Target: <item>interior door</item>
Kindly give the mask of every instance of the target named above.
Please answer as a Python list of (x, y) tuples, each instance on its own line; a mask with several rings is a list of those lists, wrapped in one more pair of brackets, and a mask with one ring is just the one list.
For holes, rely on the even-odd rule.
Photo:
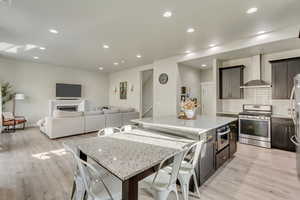
[(216, 98), (216, 87), (214, 83), (212, 82), (208, 82), (210, 83), (202, 83), (201, 86), (201, 110), (203, 115), (215, 115), (215, 101), (211, 99), (214, 98)]

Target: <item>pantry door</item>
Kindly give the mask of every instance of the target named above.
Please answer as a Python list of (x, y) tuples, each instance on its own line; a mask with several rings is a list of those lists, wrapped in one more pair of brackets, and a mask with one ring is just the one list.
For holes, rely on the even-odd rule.
[(216, 113), (216, 86), (214, 82), (203, 82), (205, 83), (201, 83), (201, 114), (204, 115), (215, 115)]

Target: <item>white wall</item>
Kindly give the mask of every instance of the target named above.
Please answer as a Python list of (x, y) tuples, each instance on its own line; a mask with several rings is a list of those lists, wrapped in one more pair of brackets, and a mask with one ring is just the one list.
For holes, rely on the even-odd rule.
[[(218, 112), (229, 112), (236, 113), (242, 111), (242, 105), (247, 103), (252, 104), (273, 104), (273, 113), (280, 115), (288, 115), (289, 100), (272, 100), (272, 88), (259, 88), (257, 89), (244, 89), (244, 99), (230, 100), (220, 100), (222, 103), (222, 108), (219, 109)], [(271, 78), (272, 70), (271, 63), (268, 61), (296, 57), (300, 57), (300, 49), (296, 49), (298, 50), (287, 51), (269, 54), (263, 55), (262, 75), (262, 79), (266, 81), (271, 84)], [(248, 58), (236, 59), (230, 60), (223, 62), (223, 66), (238, 65), (242, 64), (246, 66), (244, 72), (244, 82), (251, 80), (253, 73), (252, 68), (253, 70), (252, 63), (252, 57), (246, 57)]]
[[(139, 111), (141, 106), (140, 98), (141, 92), (141, 72), (149, 69), (153, 69), (153, 116), (164, 116), (173, 115), (177, 114), (176, 107), (177, 109), (177, 96), (178, 86), (177, 82), (178, 74), (178, 69), (176, 61), (171, 60), (162, 60), (153, 64), (125, 70), (113, 73), (111, 73), (109, 77), (110, 81), (109, 90), (109, 104), (113, 106), (132, 107)], [(130, 89), (133, 84), (134, 91), (128, 91), (128, 95), (126, 100), (121, 100), (119, 96), (119, 83), (123, 81), (127, 81)], [(160, 73), (167, 73), (169, 77), (168, 83), (162, 86), (158, 81)], [(115, 87), (117, 87), (117, 93), (113, 92)]]
[[(200, 101), (201, 103), (201, 75), (202, 71), (199, 69), (188, 66), (181, 64), (178, 65), (179, 73), (179, 77), (178, 82), (179, 80), (180, 88), (183, 86), (184, 86), (190, 89), (190, 97), (193, 98), (197, 98), (199, 103)], [(197, 111), (199, 115), (201, 112), (201, 110), (199, 109)]]
[[(115, 106), (126, 107), (130, 107), (134, 108), (138, 111), (140, 111), (140, 106), (141, 84), (141, 71), (154, 68), (153, 67), (153, 65), (147, 65), (136, 68), (130, 69), (129, 69), (109, 74), (109, 89), (108, 93), (109, 99), (109, 105)], [(127, 99), (120, 100), (119, 88), (119, 83), (124, 81), (128, 81), (128, 88)], [(130, 91), (131, 87), (133, 87), (133, 91)], [(117, 92), (114, 92), (115, 88), (117, 88)]]
[(211, 68), (207, 68), (209, 69), (201, 69), (200, 78), (201, 82), (209, 82), (213, 81), (213, 69)]
[[(179, 102), (179, 94), (178, 69), (177, 60), (175, 59), (165, 59), (167, 60), (162, 60), (154, 62), (154, 117), (165, 116), (177, 115), (177, 106)], [(168, 75), (169, 79), (167, 84), (163, 85), (159, 83), (159, 76), (163, 73), (169, 74)]]
[[(24, 93), (26, 96), (26, 100), (17, 102), (16, 107), (16, 115), (21, 115), (26, 116), (29, 120), (29, 124), (34, 124), (40, 119), (48, 114), (48, 100), (55, 99), (55, 83), (61, 83), (82, 84), (82, 98), (88, 100), (88, 107), (91, 109), (97, 105), (101, 106), (108, 104), (108, 80), (107, 75), (99, 72), (94, 72), (61, 67), (51, 65), (34, 63), (0, 58), (0, 81), (5, 82), (9, 82), (14, 86), (15, 92)], [(9, 104), (7, 109), (11, 110)]]

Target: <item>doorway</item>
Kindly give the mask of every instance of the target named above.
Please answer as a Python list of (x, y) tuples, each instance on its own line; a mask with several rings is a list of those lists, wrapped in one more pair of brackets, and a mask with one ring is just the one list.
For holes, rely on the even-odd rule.
[(151, 70), (146, 70), (141, 72), (141, 104), (140, 111), (141, 109), (140, 116), (140, 117), (144, 118), (153, 116), (153, 69), (149, 69)]

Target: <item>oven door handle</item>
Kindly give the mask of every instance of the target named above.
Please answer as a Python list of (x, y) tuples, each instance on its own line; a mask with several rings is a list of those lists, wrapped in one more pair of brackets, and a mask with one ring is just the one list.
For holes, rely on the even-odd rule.
[(292, 136), (290, 139), (296, 146), (300, 146), (300, 144), (297, 138), (296, 139), (296, 135)]
[(258, 119), (250, 118), (246, 118), (240, 117), (239, 120), (244, 120), (257, 121), (266, 121), (267, 122), (271, 120), (269, 119)]
[(228, 130), (227, 131), (218, 133), (218, 136), (222, 136), (227, 134), (230, 133), (231, 130), (230, 129)]

